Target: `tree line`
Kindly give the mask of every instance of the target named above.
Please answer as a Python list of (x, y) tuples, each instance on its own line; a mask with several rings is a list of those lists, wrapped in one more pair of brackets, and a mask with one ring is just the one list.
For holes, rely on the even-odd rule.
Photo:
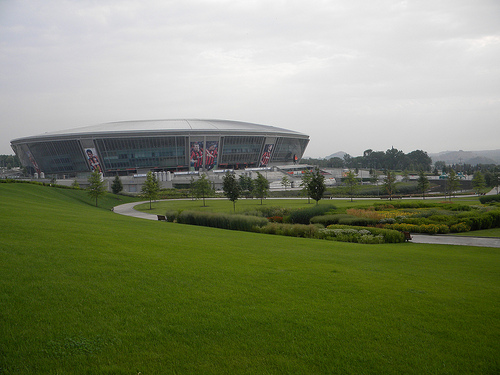
[(380, 170), (392, 170), (431, 171), (432, 160), (425, 151), (420, 150), (416, 150), (406, 154), (404, 152), (393, 147), (385, 152), (381, 151), (374, 151), (370, 149), (365, 150), (362, 156), (353, 157), (346, 153), (343, 158), (336, 157), (325, 159), (304, 158), (300, 161), (303, 163), (315, 165), (321, 168), (344, 168), (355, 169), (360, 168)]

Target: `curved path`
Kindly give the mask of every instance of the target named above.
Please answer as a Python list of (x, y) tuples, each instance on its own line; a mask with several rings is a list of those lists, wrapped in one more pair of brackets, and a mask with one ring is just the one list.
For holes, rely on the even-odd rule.
[(152, 220), (157, 220), (157, 215), (155, 214), (150, 214), (135, 210), (134, 206), (144, 203), (148, 203), (150, 201), (141, 201), (143, 202), (138, 202), (128, 203), (113, 207), (113, 211), (116, 213), (127, 216), (131, 216), (133, 217)]
[[(491, 247), (500, 248), (500, 238), (480, 237), (459, 236), (447, 235), (436, 235), (412, 234), (412, 243), (435, 244), (440, 244), (459, 245), (470, 246)], [(144, 203), (148, 203), (150, 201), (143, 201), (141, 202), (136, 202), (119, 205), (114, 207), (113, 211), (118, 214), (144, 219), (153, 220), (157, 220), (157, 214), (150, 214), (135, 210), (134, 206)]]

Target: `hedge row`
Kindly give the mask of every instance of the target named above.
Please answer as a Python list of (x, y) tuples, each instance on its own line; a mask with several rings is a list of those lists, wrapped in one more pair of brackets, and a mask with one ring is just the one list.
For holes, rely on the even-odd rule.
[(208, 212), (189, 211), (183, 211), (174, 215), (171, 211), (166, 213), (167, 221), (172, 221), (176, 219), (178, 223), (203, 226), (212, 227), (223, 229), (246, 231), (253, 231), (255, 227), (260, 227), (265, 226), (268, 222), (267, 218), (251, 216)]
[(405, 231), (415, 233), (440, 234), (445, 234), (450, 232), (450, 227), (445, 224), (425, 224), (421, 225), (402, 223), (398, 223), (396, 224), (383, 224), (383, 228), (391, 229), (399, 231)]
[[(405, 238), (403, 233), (399, 231), (390, 229), (370, 227), (349, 226), (343, 225), (331, 225), (323, 230), (323, 233), (326, 237), (326, 239), (330, 238), (342, 241), (364, 243), (401, 243), (405, 241)], [(373, 242), (370, 242), (370, 234), (373, 238)], [(358, 233), (356, 233), (348, 230), (354, 230)], [(380, 238), (384, 241), (379, 242)]]
[(479, 199), (482, 204), (484, 204), (496, 202), (500, 202), (500, 194), (498, 195), (489, 195), (481, 196)]
[(323, 215), (329, 211), (335, 210), (337, 208), (332, 205), (315, 205), (314, 207), (296, 210), (291, 212), (288, 218), (291, 223), (296, 224), (309, 224), (311, 219), (316, 216)]
[(332, 214), (330, 215), (325, 215), (312, 217), (310, 221), (313, 224), (321, 224), (325, 226), (336, 224), (342, 225), (361, 226), (366, 226), (378, 224), (378, 220), (370, 218), (363, 217), (359, 217), (347, 214)]

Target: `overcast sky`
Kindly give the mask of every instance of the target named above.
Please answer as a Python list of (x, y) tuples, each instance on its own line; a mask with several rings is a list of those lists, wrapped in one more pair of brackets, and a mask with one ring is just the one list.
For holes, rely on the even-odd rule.
[(311, 136), (305, 156), (322, 157), (341, 150), (358, 157), (366, 148), (384, 152), (392, 146), (407, 153), (419, 149), (432, 153), (447, 150), (483, 150), (500, 148), (500, 0), (422, 0), (402, 1), (380, 0), (143, 0), (139, 1), (75, 0), (0, 0), (0, 154), (11, 154), (10, 139), (53, 131), (114, 121), (183, 118), (222, 119), (245, 121), (291, 129)]

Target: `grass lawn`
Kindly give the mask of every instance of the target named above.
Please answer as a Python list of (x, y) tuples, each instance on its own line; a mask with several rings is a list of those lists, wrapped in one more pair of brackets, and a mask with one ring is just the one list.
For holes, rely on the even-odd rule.
[(460, 233), (455, 233), (452, 235), (468, 236), (489, 237), (500, 237), (500, 228), (492, 228), (490, 229), (480, 230), (468, 232)]
[(0, 184), (0, 374), (252, 374), (458, 374), (491, 374), (500, 372), (500, 259), (497, 249), (470, 247), (409, 244), (363, 245), (239, 232), (137, 219), (114, 214), (108, 209), (92, 207), (84, 192), (20, 184)]
[[(203, 207), (203, 199), (175, 199), (153, 202), (151, 211), (149, 208), (149, 202), (136, 206), (135, 209), (143, 212), (163, 215), (167, 211), (192, 210), (233, 213), (233, 204), (226, 198), (209, 199), (207, 198)], [(262, 205), (260, 199), (243, 199), (236, 201), (236, 213), (241, 212), (254, 210), (263, 206), (276, 206), (285, 207), (293, 209), (311, 207), (317, 203), (312, 200), (308, 201), (306, 198), (292, 199), (278, 199), (268, 198), (263, 200)], [(369, 206), (375, 204), (391, 204), (390, 200), (370, 199), (355, 199), (352, 203), (349, 198), (341, 199), (324, 199), (319, 201), (319, 205), (332, 205), (340, 209), (356, 208), (362, 206)], [(465, 198), (454, 198), (451, 202), (476, 205), (480, 204), (479, 199), (467, 197)], [(444, 200), (428, 199), (423, 202), (445, 202)], [(409, 200), (405, 199), (404, 202), (408, 202), (415, 201), (422, 202), (422, 199)], [(401, 202), (401, 200), (395, 200), (394, 202)]]
[[(233, 203), (226, 198), (220, 198), (216, 199), (206, 199), (204, 207), (202, 200), (183, 199), (179, 200), (168, 200), (153, 202), (151, 211), (149, 208), (149, 202), (136, 206), (135, 209), (148, 213), (159, 214), (165, 214), (165, 212), (171, 210), (175, 211), (180, 209), (185, 210), (193, 210), (217, 212), (233, 213)], [(306, 198), (294, 199), (277, 199), (269, 198), (263, 200), (262, 205), (260, 199), (239, 199), (236, 203), (236, 213), (258, 209), (260, 207), (278, 206), (292, 209), (312, 207), (317, 203), (313, 200), (308, 201)], [(325, 199), (319, 201), (319, 205), (332, 205), (338, 208), (349, 208), (368, 205), (382, 202), (379, 200), (355, 200), (351, 202), (347, 199)]]

